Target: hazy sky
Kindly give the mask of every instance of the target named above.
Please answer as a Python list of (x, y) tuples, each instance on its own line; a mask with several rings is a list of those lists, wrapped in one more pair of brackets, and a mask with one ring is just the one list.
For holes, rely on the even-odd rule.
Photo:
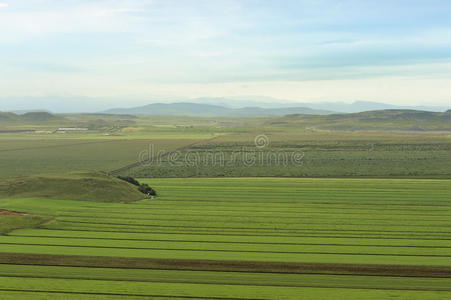
[(367, 100), (398, 104), (450, 105), (451, 99), (451, 0), (383, 0), (375, 1), (353, 0), (344, 1), (334, 0), (261, 1), (255, 0), (176, 0), (0, 0), (0, 97), (19, 96), (77, 96), (151, 99), (154, 95), (179, 97), (258, 95), (310, 102)]

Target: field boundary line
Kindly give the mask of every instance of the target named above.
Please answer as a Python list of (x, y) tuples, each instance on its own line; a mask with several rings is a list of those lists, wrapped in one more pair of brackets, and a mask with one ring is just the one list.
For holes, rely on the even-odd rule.
[[(219, 236), (245, 236), (268, 237), (286, 237), (290, 238), (297, 237), (307, 237), (330, 238), (349, 238), (360, 239), (364, 238), (375, 239), (390, 239), (401, 240), (405, 239), (412, 240), (433, 240), (447, 241), (451, 240), (451, 238), (424, 238), (424, 235), (405, 237), (407, 235), (392, 235), (389, 237), (385, 236), (383, 237), (375, 236), (351, 235), (347, 236), (315, 235), (300, 235), (274, 234), (260, 234), (238, 233), (209, 232), (200, 232), (192, 231), (176, 232), (154, 231), (141, 231), (119, 230), (109, 230), (87, 229), (84, 227), (79, 227), (77, 228), (56, 229), (48, 228), (38, 228), (41, 230), (70, 231), (93, 232), (127, 233), (152, 234), (173, 234), (196, 235)], [(85, 227), (90, 228), (92, 227)]]
[(223, 260), (179, 259), (149, 258), (107, 257), (99, 256), (65, 255), (35, 254), (7, 253), (0, 253), (0, 263), (7, 265), (15, 264), (22, 265), (74, 266), (87, 267), (101, 267), (135, 269), (163, 269), (178, 270), (201, 271), (228, 271), (264, 273), (287, 273), (300, 274), (313, 272), (314, 273), (329, 274), (340, 273), (381, 276), (424, 277), (451, 278), (451, 266), (406, 265), (370, 264), (317, 263), (254, 261)]
[[(176, 218), (172, 219), (164, 218), (136, 218), (100, 216), (87, 216), (65, 215), (59, 215), (55, 217), (57, 221), (67, 221), (71, 222), (70, 218), (84, 219), (111, 220), (120, 220), (143, 221), (165, 221), (172, 222), (174, 221), (191, 223), (189, 222), (202, 223), (198, 220)], [(424, 227), (449, 228), (451, 224), (406, 224), (398, 223), (396, 224), (378, 224), (377, 227)], [(346, 218), (339, 218), (336, 220), (355, 220), (355, 223), (347, 223), (331, 222), (326, 225), (337, 225), (350, 226), (359, 225), (358, 220), (379, 221), (391, 221), (388, 219), (370, 219), (358, 218), (354, 219)], [(305, 219), (300, 222), (278, 222), (277, 225), (294, 225), (305, 224)], [(249, 223), (244, 221), (227, 220), (228, 223), (236, 223), (234, 224)], [(215, 219), (206, 221), (208, 223), (224, 223), (224, 221)], [(325, 220), (330, 220), (335, 218), (313, 218), (306, 218), (306, 219)], [(310, 222), (307, 224), (320, 225), (324, 225), (324, 222)], [(271, 222), (258, 222), (258, 224), (270, 224), (274, 224)], [(128, 225), (133, 225), (136, 223), (131, 223)], [(277, 217), (273, 217), (274, 219), (278, 219)], [(433, 220), (425, 220), (428, 221), (435, 221)], [(417, 219), (416, 222), (421, 221)], [(229, 218), (226, 215), (225, 218)], [(179, 215), (173, 215), (176, 216), (181, 216)], [(185, 215), (180, 215), (183, 217)]]
[(189, 243), (201, 243), (224, 244), (239, 244), (262, 245), (288, 245), (293, 246), (300, 245), (305, 245), (332, 246), (348, 246), (357, 247), (361, 246), (366, 247), (383, 247), (406, 248), (433, 248), (431, 249), (441, 248), (446, 249), (451, 248), (451, 246), (436, 246), (414, 245), (394, 245), (372, 244), (340, 244), (334, 243), (330, 244), (322, 243), (296, 243), (288, 242), (290, 243), (280, 242), (249, 242), (227, 241), (217, 241), (195, 240), (173, 240), (151, 239), (122, 238), (93, 237), (67, 236), (69, 237), (61, 236), (30, 235), (6, 235), (12, 237), (17, 237), (46, 238), (77, 239), (100, 240), (125, 241), (162, 242)]
[(49, 244), (42, 244), (38, 243), (34, 244), (28, 243), (10, 243), (0, 242), (0, 245), (11, 245), (34, 246), (68, 247), (69, 248), (81, 248), (104, 249), (142, 250), (157, 251), (161, 250), (166, 251), (182, 251), (205, 252), (214, 252), (237, 253), (260, 253), (283, 254), (310, 254), (329, 255), (374, 256), (386, 256), (409, 257), (438, 257), (442, 258), (447, 257), (451, 257), (451, 255), (435, 254), (400, 254), (378, 253), (367, 253), (345, 252), (337, 252), (293, 251), (275, 251), (243, 250), (217, 249), (202, 249), (180, 248), (164, 248), (142, 247), (109, 246), (100, 246), (78, 245)]
[(0, 291), (20, 292), (31, 293), (37, 293), (66, 294), (89, 295), (119, 296), (136, 297), (153, 297), (175, 299), (202, 299), (225, 300), (268, 300), (264, 298), (230, 298), (216, 297), (194, 296), (180, 296), (166, 295), (144, 294), (115, 293), (97, 292), (67, 291), (45, 290), (26, 290), (14, 289), (0, 288)]
[[(451, 292), (451, 288), (438, 289), (420, 288), (400, 288), (378, 287), (368, 287), (364, 286), (360, 287), (354, 286), (342, 286), (314, 285), (278, 284), (239, 283), (221, 282), (193, 281), (148, 280), (117, 279), (101, 278), (66, 277), (48, 276), (38, 276), (16, 275), (0, 275), (0, 277), (13, 278), (40, 279), (50, 279), (73, 280), (99, 281), (118, 282), (154, 283), (179, 284), (213, 285), (232, 286), (247, 286), (260, 287), (264, 286), (277, 287), (287, 287), (300, 288), (304, 287), (311, 288), (329, 288), (352, 289), (385, 290), (421, 291), (447, 292)], [(215, 297), (211, 298), (210, 297), (206, 299), (216, 299), (233, 300), (238, 298), (219, 298)], [(252, 300), (256, 300), (256, 298), (240, 298), (238, 299)], [(296, 274), (299, 275), (315, 275), (313, 274)], [(324, 274), (317, 274), (320, 276), (328, 276)], [(330, 276), (340, 276), (335, 274)], [(204, 297), (200, 298), (204, 300)]]
[(261, 230), (274, 231), (290, 231), (294, 232), (299, 231), (330, 231), (334, 232), (338, 231), (355, 232), (379, 232), (400, 233), (398, 234), (407, 233), (429, 233), (445, 235), (450, 235), (451, 232), (445, 231), (421, 231), (399, 230), (381, 230), (359, 229), (338, 229), (316, 228), (312, 229), (304, 228), (276, 228), (246, 227), (229, 227), (209, 226), (210, 227), (199, 226), (170, 225), (148, 224), (127, 224), (121, 223), (99, 222), (77, 221), (61, 220), (57, 220), (58, 222), (67, 223), (83, 224), (104, 225), (114, 225), (136, 227), (147, 227), (170, 228), (179, 228), (216, 229), (244, 230), (256, 230), (263, 231)]

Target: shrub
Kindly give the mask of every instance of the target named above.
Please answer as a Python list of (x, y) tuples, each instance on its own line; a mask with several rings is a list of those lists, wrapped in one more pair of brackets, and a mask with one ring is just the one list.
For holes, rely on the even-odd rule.
[(143, 193), (147, 195), (155, 196), (157, 195), (156, 191), (147, 184), (140, 184), (137, 180), (132, 177), (128, 176), (117, 176), (117, 178), (118, 178), (125, 181), (130, 183), (136, 186), (138, 186), (138, 190)]
[(140, 184), (137, 180), (132, 177), (128, 176), (119, 176), (116, 178), (118, 178), (125, 181), (137, 186), (140, 186)]
[(153, 196), (156, 196), (156, 191), (148, 185), (146, 184), (141, 184), (138, 189), (140, 191), (145, 194)]

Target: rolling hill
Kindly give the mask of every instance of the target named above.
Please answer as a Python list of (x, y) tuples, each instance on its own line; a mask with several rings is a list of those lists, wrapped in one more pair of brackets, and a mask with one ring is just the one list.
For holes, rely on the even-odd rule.
[(28, 122), (42, 122), (63, 120), (64, 118), (61, 117), (50, 113), (48, 112), (29, 112), (22, 114), (18, 114), (10, 112), (0, 112), (0, 121), (7, 121)]
[(138, 191), (137, 187), (131, 184), (101, 172), (92, 172), (88, 173), (74, 173), (58, 175), (53, 175), (31, 176), (8, 179), (0, 184), (0, 199), (17, 198), (48, 198), (62, 200), (77, 200), (103, 202), (130, 202), (144, 199), (145, 195)]
[(421, 131), (444, 130), (451, 130), (451, 112), (449, 111), (444, 113), (413, 110), (377, 110), (357, 113), (343, 114), (332, 114), (324, 116), (319, 115), (297, 114), (293, 114), (280, 118), (268, 121), (268, 125), (291, 126), (296, 126), (313, 127), (326, 129), (345, 130), (374, 130), (378, 129), (385, 130), (408, 130)]

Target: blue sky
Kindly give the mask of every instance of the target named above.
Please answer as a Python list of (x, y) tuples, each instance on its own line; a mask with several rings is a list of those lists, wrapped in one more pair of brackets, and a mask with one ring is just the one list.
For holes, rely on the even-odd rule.
[(125, 99), (151, 99), (165, 97), (217, 97), (257, 95), (307, 102), (368, 100), (395, 104), (430, 105), (450, 105), (451, 96), (451, 2), (440, 0), (419, 1), (411, 0), (374, 1), (304, 0), (293, 1), (231, 0), (197, 1), (183, 0), (73, 0), (0, 0), (0, 97), (95, 97)]

